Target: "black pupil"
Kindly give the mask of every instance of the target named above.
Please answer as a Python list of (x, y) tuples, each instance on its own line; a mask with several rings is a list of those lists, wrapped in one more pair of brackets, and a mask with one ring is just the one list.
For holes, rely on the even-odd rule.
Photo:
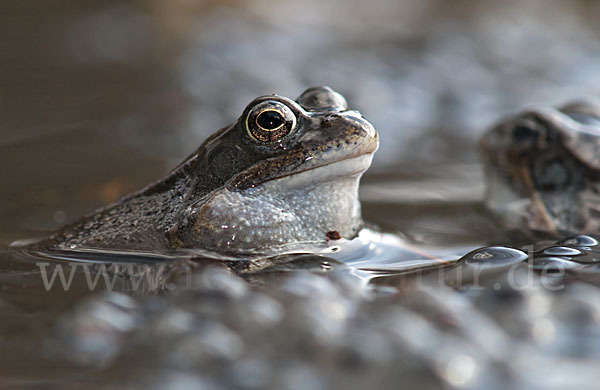
[(270, 130), (276, 129), (285, 123), (285, 118), (278, 112), (270, 110), (261, 113), (257, 118), (257, 123), (260, 127), (265, 129)]

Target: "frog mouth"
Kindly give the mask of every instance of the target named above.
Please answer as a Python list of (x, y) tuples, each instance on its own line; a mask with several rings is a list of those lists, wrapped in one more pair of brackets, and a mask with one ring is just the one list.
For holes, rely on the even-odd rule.
[(275, 185), (284, 185), (287, 187), (309, 187), (314, 186), (320, 183), (334, 181), (342, 179), (357, 179), (370, 167), (373, 156), (373, 152), (368, 152), (360, 154), (353, 155), (342, 158), (311, 163), (314, 159), (309, 159), (305, 161), (310, 165), (292, 172), (283, 173), (266, 178), (249, 186), (238, 187), (238, 189), (251, 189), (263, 187), (270, 184)]
[(308, 167), (295, 173), (292, 173), (273, 178), (272, 180), (277, 180), (294, 177), (298, 175), (310, 175), (313, 181), (320, 182), (341, 177), (348, 177), (360, 175), (366, 171), (370, 167), (373, 157), (373, 153), (364, 153), (362, 154), (330, 161)]

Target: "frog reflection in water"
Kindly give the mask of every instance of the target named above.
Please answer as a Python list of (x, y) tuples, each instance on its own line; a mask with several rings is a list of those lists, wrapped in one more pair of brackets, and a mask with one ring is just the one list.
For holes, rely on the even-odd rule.
[(373, 126), (356, 111), (349, 110), (343, 96), (327, 87), (314, 87), (305, 91), (296, 101), (275, 95), (258, 97), (247, 106), (238, 120), (209, 137), (191, 156), (173, 170), (167, 177), (92, 214), (56, 233), (43, 243), (47, 247), (63, 249), (85, 249), (136, 250), (159, 252), (181, 248), (198, 248), (229, 254), (275, 254), (305, 243), (325, 242), (332, 231), (347, 239), (355, 238), (362, 225), (358, 188), (361, 175), (370, 166), (373, 154), (378, 146), (378, 135)]
[(600, 230), (600, 101), (591, 99), (572, 103), (558, 109), (550, 108), (540, 108), (527, 111), (503, 121), (487, 133), (481, 140), (481, 149), (486, 165), (488, 186), (486, 203), (493, 213), (500, 217), (505, 226), (518, 230), (539, 233), (544, 236), (556, 236), (585, 233), (597, 234)]

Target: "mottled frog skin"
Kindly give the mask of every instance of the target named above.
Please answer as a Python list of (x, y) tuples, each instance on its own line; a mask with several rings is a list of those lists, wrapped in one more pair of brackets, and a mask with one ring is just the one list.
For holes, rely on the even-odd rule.
[(334, 232), (347, 239), (354, 238), (362, 225), (358, 189), (360, 177), (369, 166), (378, 145), (378, 135), (373, 126), (356, 111), (348, 110), (346, 101), (340, 94), (327, 87), (313, 87), (303, 92), (296, 101), (276, 95), (261, 96), (251, 102), (236, 121), (213, 134), (188, 158), (163, 179), (102, 209), (59, 231), (43, 243), (46, 247), (64, 250), (96, 249), (163, 252), (178, 249), (200, 249), (230, 254), (275, 254), (306, 243), (323, 242)]
[(481, 141), (481, 149), (486, 167), (486, 177), (488, 181), (486, 205), (507, 227), (545, 236), (561, 236), (580, 233), (597, 234), (600, 230), (600, 101), (595, 98), (573, 102), (557, 109), (544, 107), (528, 110), (501, 122), (486, 134)]

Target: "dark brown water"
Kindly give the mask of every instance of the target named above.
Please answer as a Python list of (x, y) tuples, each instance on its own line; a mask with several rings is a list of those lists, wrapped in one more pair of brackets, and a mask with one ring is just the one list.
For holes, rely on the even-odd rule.
[[(310, 85), (327, 84), (343, 93), (379, 130), (383, 143), (360, 189), (365, 219), (386, 231), (399, 235), (416, 248), (456, 258), (473, 248), (495, 243), (512, 244), (481, 208), (482, 180), (475, 141), (489, 123), (529, 105), (555, 104), (600, 91), (599, 5), (590, 1), (441, 2), (364, 1), (304, 2), (123, 1), (46, 3), (8, 0), (0, 4), (0, 191), (0, 244), (5, 248), (14, 240), (46, 236), (49, 232), (164, 175), (215, 130), (235, 119), (252, 97), (274, 92), (293, 98)], [(217, 270), (201, 271), (188, 261), (131, 269), (107, 269), (107, 278), (117, 275), (112, 292), (101, 293), (104, 279), (91, 294), (87, 277), (95, 277), (99, 268), (76, 268), (71, 287), (46, 289), (36, 260), (7, 249), (0, 253), (0, 388), (77, 388), (81, 382), (92, 388), (266, 388), (312, 389), (410, 385), (426, 388), (529, 388), (567, 385), (581, 388), (597, 379), (599, 291), (594, 287), (576, 283), (559, 294), (522, 281), (520, 271), (487, 278), (482, 289), (456, 288), (453, 274), (443, 274), (449, 288), (440, 288), (437, 276), (387, 278), (365, 288), (365, 275), (335, 260), (301, 256), (267, 271), (237, 277)], [(132, 285), (131, 274), (145, 276), (138, 289)], [(587, 280), (595, 283), (591, 266)], [(68, 276), (72, 265), (63, 261)], [(598, 256), (585, 257), (592, 264)]]

